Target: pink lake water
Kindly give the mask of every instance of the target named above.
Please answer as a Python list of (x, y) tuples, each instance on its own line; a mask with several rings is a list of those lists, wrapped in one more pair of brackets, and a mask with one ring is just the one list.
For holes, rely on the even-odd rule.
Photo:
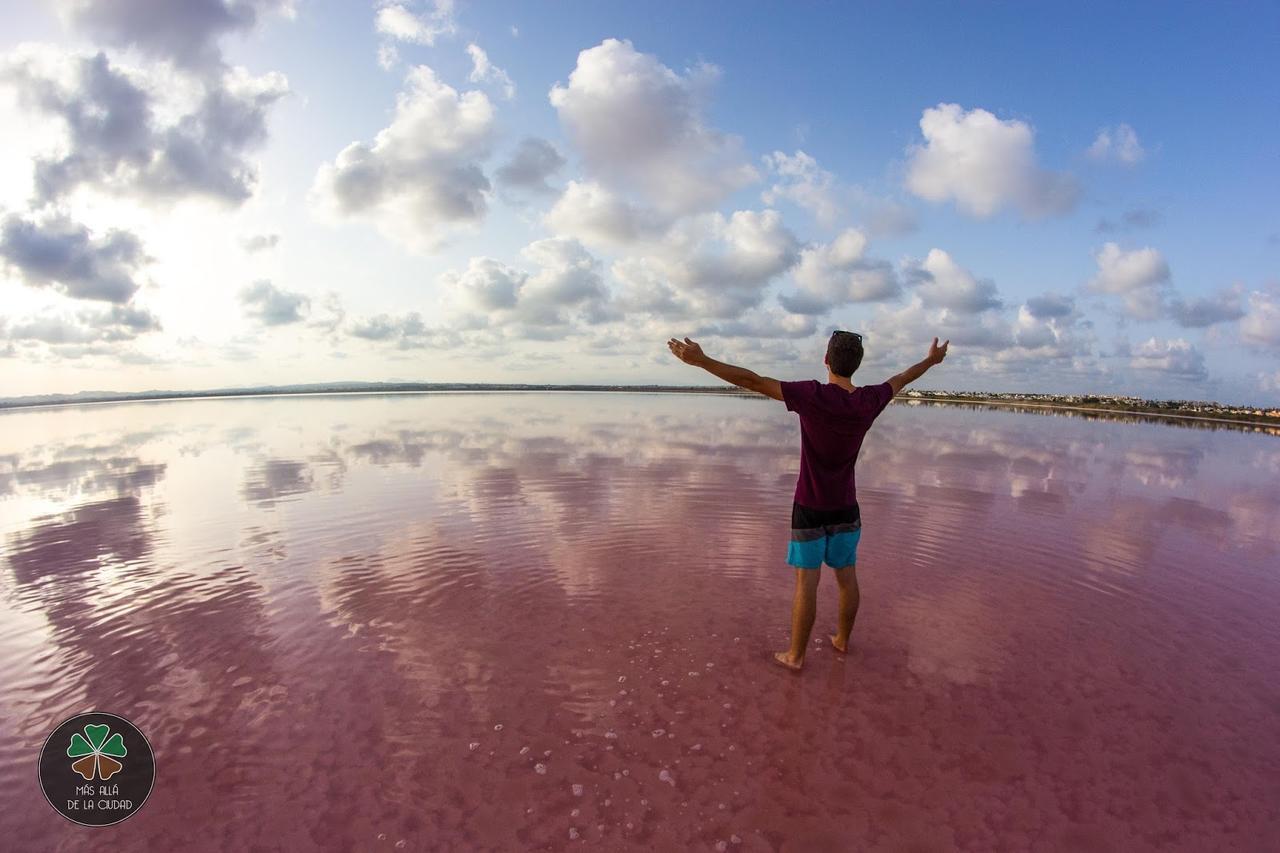
[[(1277, 851), (1280, 841), (1280, 441), (1273, 436), (942, 406), (891, 405), (865, 441), (857, 473), (864, 526), (858, 569), (863, 599), (848, 659), (815, 644), (800, 676), (768, 662), (786, 643), (793, 578), (784, 558), (800, 441), (797, 419), (771, 400), (674, 394), (459, 393), (201, 400), (53, 408), (0, 414), (0, 847), (24, 851), (212, 850)], [(37, 786), (37, 752), (61, 720), (90, 709), (120, 714), (142, 728), (156, 753), (156, 787), (139, 813), (112, 828), (80, 828), (52, 811)], [(816, 639), (835, 627), (835, 583), (821, 581)]]

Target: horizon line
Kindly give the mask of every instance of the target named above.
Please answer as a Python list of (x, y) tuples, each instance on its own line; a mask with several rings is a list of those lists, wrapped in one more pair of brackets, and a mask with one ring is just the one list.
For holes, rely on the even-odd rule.
[[(452, 382), (427, 382), (416, 380), (339, 380), (324, 382), (275, 385), (227, 386), (212, 389), (121, 391), (97, 390), (0, 398), (0, 410), (75, 404), (215, 397), (262, 396), (273, 394), (342, 393), (342, 389), (421, 391), (442, 390), (494, 390), (511, 391), (530, 390), (645, 391), (685, 391), (754, 394), (731, 384), (700, 385), (649, 383), (548, 383)], [(1147, 405), (1166, 403), (1194, 404), (1227, 409), (1255, 409), (1265, 413), (1280, 407), (1254, 404), (1225, 404), (1215, 401), (1165, 398), (1150, 398), (1114, 393), (1065, 393), (1022, 391), (965, 391), (913, 388), (904, 390), (900, 396), (916, 393), (923, 394), (1000, 396), (1013, 395), (1048, 398), (1092, 398), (1137, 401)]]

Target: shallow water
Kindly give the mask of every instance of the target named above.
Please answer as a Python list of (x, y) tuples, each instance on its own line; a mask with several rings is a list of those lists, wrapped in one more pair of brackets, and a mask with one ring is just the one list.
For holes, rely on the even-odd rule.
[[(792, 576), (784, 560), (800, 438), (796, 418), (774, 401), (672, 394), (455, 394), (260, 398), (82, 406), (0, 414), (0, 834), (13, 850), (655, 849), (660, 850), (1280, 850), (1280, 440), (1264, 436), (933, 406), (891, 405), (866, 440), (857, 472), (864, 528), (858, 561), (863, 601), (847, 660), (815, 643), (799, 677), (767, 662), (786, 643)], [(35, 757), (60, 720), (87, 709), (120, 713), (145, 731), (156, 753), (157, 781), (147, 805), (121, 825), (93, 830), (68, 823), (42, 800)], [(822, 581), (816, 639), (835, 627), (834, 582)]]

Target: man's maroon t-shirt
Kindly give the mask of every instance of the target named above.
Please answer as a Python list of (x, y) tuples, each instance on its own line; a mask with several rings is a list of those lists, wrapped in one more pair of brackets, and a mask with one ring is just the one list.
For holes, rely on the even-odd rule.
[(893, 398), (893, 387), (887, 382), (876, 385), (857, 387), (851, 392), (833, 383), (822, 384), (815, 380), (780, 382), (785, 407), (799, 415), (801, 427), (801, 463), (794, 501), (802, 506), (821, 509), (847, 508), (856, 504), (854, 467), (864, 437), (873, 422)]

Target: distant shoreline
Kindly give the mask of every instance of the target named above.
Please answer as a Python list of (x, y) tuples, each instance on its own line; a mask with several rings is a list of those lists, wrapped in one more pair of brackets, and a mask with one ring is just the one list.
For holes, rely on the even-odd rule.
[(1125, 415), (1140, 418), (1152, 418), (1171, 419), (1240, 425), (1252, 427), (1269, 427), (1280, 435), (1280, 419), (1250, 420), (1225, 418), (1202, 415), (1191, 415), (1133, 409), (1120, 409), (1084, 406), (1074, 406), (1051, 404), (1027, 403), (1016, 401), (967, 398), (922, 396), (915, 398), (906, 398), (894, 401), (904, 404), (925, 403), (986, 405), (1013, 409), (1028, 408), (1082, 412), (1103, 415)]
[[(732, 386), (481, 384), (469, 383), (335, 383), (303, 386), (267, 386), (255, 388), (233, 388), (183, 392), (87, 393), (83, 395), (53, 395), (0, 400), (0, 412), (54, 407), (139, 402), (260, 397), (451, 393), (503, 393), (533, 391), (554, 392), (572, 391), (577, 392), (686, 393), (755, 398), (761, 395)], [(1027, 402), (1015, 399), (995, 399), (980, 397), (958, 397), (935, 392), (917, 392), (911, 397), (906, 392), (893, 402), (904, 405), (925, 403), (981, 405), (1014, 409), (1037, 409), (1228, 424), (1250, 427), (1272, 427), (1271, 434), (1280, 434), (1280, 417), (1253, 415), (1242, 418), (1226, 418), (1210, 414), (1189, 414), (1136, 407)]]

